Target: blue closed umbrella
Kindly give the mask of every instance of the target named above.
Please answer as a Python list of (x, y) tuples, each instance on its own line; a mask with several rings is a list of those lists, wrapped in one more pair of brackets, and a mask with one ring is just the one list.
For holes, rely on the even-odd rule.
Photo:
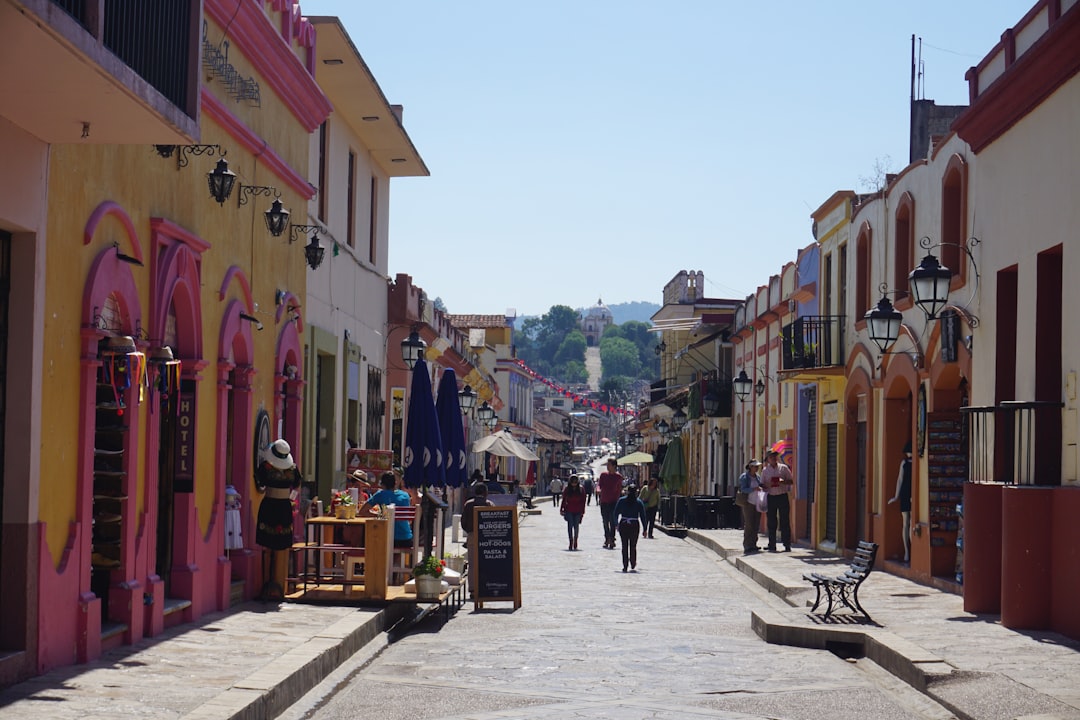
[(468, 479), (463, 421), (460, 408), (456, 377), (453, 369), (446, 369), (440, 380), (436, 402), (436, 411), (442, 436), (445, 459), (445, 483), (450, 487), (456, 488), (466, 484)]
[(440, 486), (445, 485), (445, 468), (443, 460), (443, 443), (427, 365), (421, 357), (414, 365), (409, 399), (404, 454), (404, 482), (407, 487)]

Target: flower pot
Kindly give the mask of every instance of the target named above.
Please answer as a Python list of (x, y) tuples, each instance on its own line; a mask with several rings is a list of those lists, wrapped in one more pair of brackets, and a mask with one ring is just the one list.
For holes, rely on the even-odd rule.
[(336, 517), (340, 519), (352, 519), (356, 517), (356, 507), (351, 505), (338, 505), (336, 508)]
[(440, 577), (429, 575), (420, 575), (415, 577), (416, 595), (418, 600), (422, 600), (429, 601), (438, 600), (441, 590), (442, 582)]
[(450, 557), (445, 559), (447, 567), (461, 575), (464, 571), (465, 557)]

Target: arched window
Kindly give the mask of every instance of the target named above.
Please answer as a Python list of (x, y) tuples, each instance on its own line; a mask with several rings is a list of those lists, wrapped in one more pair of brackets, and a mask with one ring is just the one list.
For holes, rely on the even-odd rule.
[(908, 276), (913, 268), (915, 247), (914, 236), (914, 200), (910, 193), (906, 192), (901, 196), (895, 216), (894, 270), (893, 287), (896, 292), (897, 302), (907, 299), (909, 295)]
[[(874, 299), (871, 294), (871, 253), (872, 229), (868, 223), (864, 222), (860, 228), (856, 242), (856, 313), (864, 313), (872, 308)], [(861, 316), (857, 316), (861, 323)]]
[(949, 161), (942, 179), (941, 246), (939, 256), (941, 264), (953, 271), (952, 287), (956, 288), (963, 285), (966, 278), (966, 261), (961, 247), (966, 245), (967, 236), (966, 221), (966, 184), (967, 166), (962, 155), (954, 154)]

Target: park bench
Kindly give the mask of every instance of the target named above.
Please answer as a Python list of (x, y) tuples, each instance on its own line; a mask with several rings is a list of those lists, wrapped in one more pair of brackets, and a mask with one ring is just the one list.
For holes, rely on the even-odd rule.
[(810, 612), (816, 611), (821, 602), (823, 589), (827, 602), (827, 607), (823, 617), (828, 620), (834, 608), (834, 604), (838, 601), (851, 610), (862, 614), (868, 620), (873, 620), (858, 601), (858, 589), (873, 570), (878, 548), (876, 543), (860, 541), (854, 557), (849, 567), (843, 572), (837, 575), (827, 575), (820, 573), (805, 573), (802, 578), (811, 583), (816, 591), (816, 598)]

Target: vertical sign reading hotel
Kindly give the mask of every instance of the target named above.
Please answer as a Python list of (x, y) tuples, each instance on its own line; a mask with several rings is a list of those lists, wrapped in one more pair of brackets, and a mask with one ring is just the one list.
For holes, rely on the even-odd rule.
[(404, 466), (404, 460), (402, 452), (404, 432), (404, 417), (405, 387), (392, 387), (391, 392), (391, 412), (390, 445), (395, 465)]
[(174, 475), (173, 484), (174, 492), (193, 493), (195, 432), (195, 394), (193, 385), (185, 382), (181, 387), (177, 400), (178, 404), (175, 429), (174, 464)]
[(485, 601), (513, 601), (515, 608), (521, 606), (517, 512), (516, 506), (476, 507), (475, 532), (470, 535), (470, 562), (475, 563), (475, 574), (471, 577), (476, 584), (474, 591), (474, 605), (481, 608)]

